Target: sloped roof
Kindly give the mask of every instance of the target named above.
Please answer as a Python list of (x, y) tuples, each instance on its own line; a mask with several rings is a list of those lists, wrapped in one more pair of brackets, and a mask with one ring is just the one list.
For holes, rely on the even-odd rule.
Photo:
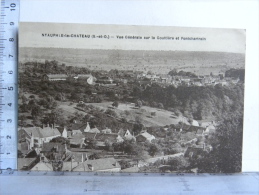
[(17, 163), (18, 161), (17, 165), (18, 163), (18, 170), (20, 170), (25, 166), (29, 166), (37, 159), (35, 158), (18, 158)]
[(203, 134), (204, 132), (204, 130), (202, 129), (198, 129), (196, 133), (197, 134)]
[(56, 148), (58, 152), (64, 152), (66, 151), (65, 146), (65, 144), (59, 143), (50, 142), (46, 143), (43, 143), (42, 150), (42, 151), (46, 152), (50, 152), (53, 148)]
[(75, 168), (74, 167), (73, 171), (92, 171), (90, 168), (91, 166), (93, 167), (93, 171), (105, 171), (105, 170), (110, 169), (117, 168), (121, 168), (121, 167), (114, 158), (102, 158), (104, 159), (88, 160), (80, 164)]
[(71, 162), (63, 162), (62, 171), (70, 171), (77, 166), (78, 166), (78, 163), (77, 162), (73, 162), (69, 161)]
[(91, 129), (87, 132), (94, 133), (100, 133), (100, 130), (96, 128), (93, 128)]
[(100, 131), (103, 133), (112, 133), (112, 130), (107, 128)]
[(26, 142), (21, 142), (23, 143), (18, 143), (18, 150), (24, 151), (28, 151), (28, 145), (30, 145)]
[(80, 80), (80, 78), (85, 78), (83, 79), (87, 78), (94, 77), (90, 74), (80, 74), (77, 76)]
[(102, 133), (96, 133), (84, 132), (83, 134), (85, 135), (86, 139), (93, 139), (101, 141), (109, 140), (109, 141), (113, 142), (117, 141), (117, 137), (120, 135), (113, 133), (106, 134)]
[(147, 132), (145, 132), (140, 134), (136, 137), (141, 136), (142, 136), (146, 138), (146, 139), (150, 139), (155, 137)]
[(72, 136), (70, 140), (70, 144), (74, 144), (77, 145), (82, 143), (85, 137), (83, 134), (76, 134)]
[(65, 78), (69, 77), (65, 74), (47, 74), (46, 76), (50, 77), (48, 78), (51, 79), (55, 79), (61, 78)]
[(46, 163), (44, 162), (40, 162), (38, 163), (30, 170), (35, 171), (53, 171), (53, 168), (51, 164), (47, 162)]
[(45, 127), (39, 132), (42, 134), (43, 137), (60, 136), (61, 135), (57, 128)]
[(55, 136), (59, 136), (61, 135), (57, 128), (45, 127), (43, 129), (39, 127), (29, 127), (25, 128), (22, 128), (29, 136), (33, 135), (35, 137), (39, 138), (43, 138)]
[(72, 124), (69, 128), (71, 130), (79, 130), (83, 131), (87, 126), (87, 124), (77, 123)]
[(82, 134), (82, 131), (81, 130), (72, 130), (72, 134), (80, 134), (78, 135)]
[(121, 170), (121, 172), (128, 173), (134, 173), (135, 171), (135, 173), (139, 171), (139, 167), (135, 166), (133, 167), (132, 167)]
[(70, 152), (67, 154), (71, 157), (68, 159), (73, 159), (73, 161), (78, 162), (82, 162), (82, 161), (84, 162), (87, 158), (87, 157), (93, 153), (89, 152)]
[(63, 133), (64, 129), (64, 127), (56, 127), (60, 133), (61, 135)]

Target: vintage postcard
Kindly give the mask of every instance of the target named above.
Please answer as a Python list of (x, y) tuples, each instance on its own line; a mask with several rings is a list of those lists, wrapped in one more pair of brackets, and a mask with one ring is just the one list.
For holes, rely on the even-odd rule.
[(59, 23), (20, 23), (19, 34), (19, 94), (18, 105), (19, 109), (18, 126), (18, 170), (47, 171), (144, 172), (154, 172), (217, 173), (228, 173), (241, 172), (244, 98), (245, 50), (246, 32), (242, 29), (222, 29), (175, 27), (71, 24)]

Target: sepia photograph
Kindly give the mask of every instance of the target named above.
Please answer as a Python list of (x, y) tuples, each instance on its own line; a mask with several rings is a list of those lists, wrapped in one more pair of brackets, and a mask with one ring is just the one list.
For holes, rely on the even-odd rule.
[(244, 101), (246, 33), (244, 29), (199, 28), (189, 27), (112, 25), (20, 22), (19, 31), (18, 97), (18, 170), (44, 171), (150, 173), (234, 173), (241, 172), (242, 162), (243, 125)]

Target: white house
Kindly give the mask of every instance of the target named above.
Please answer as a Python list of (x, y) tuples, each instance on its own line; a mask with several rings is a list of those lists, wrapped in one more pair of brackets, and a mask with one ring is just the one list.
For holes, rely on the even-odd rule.
[(94, 77), (90, 74), (78, 74), (75, 78), (74, 76), (75, 79), (80, 80), (85, 80), (89, 85), (93, 85), (94, 83)]
[(61, 136), (61, 134), (58, 130), (57, 128), (47, 127), (42, 128), (40, 127), (29, 127), (27, 128), (23, 128), (18, 131), (18, 137), (20, 141), (20, 139), (24, 139), (30, 144), (30, 148), (35, 147), (42, 147), (43, 143), (46, 143), (53, 139), (53, 138)]

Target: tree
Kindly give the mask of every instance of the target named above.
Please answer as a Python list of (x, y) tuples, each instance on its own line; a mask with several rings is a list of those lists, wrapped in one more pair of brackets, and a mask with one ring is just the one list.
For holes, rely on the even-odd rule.
[(107, 109), (105, 112), (106, 114), (117, 118), (118, 117), (115, 111), (110, 109)]
[(114, 101), (116, 102), (113, 102), (112, 106), (118, 108), (119, 104), (118, 101)]
[(154, 156), (159, 152), (159, 149), (157, 145), (155, 144), (151, 144), (148, 150), (149, 154), (149, 155)]
[(23, 126), (22, 127), (26, 125), (26, 116), (24, 115), (20, 115), (18, 119), (19, 119), (19, 126)]
[(135, 136), (139, 134), (144, 128), (144, 125), (140, 123), (136, 123), (133, 125), (133, 129), (132, 130)]
[(114, 151), (114, 148), (111, 141), (107, 140), (105, 140), (105, 147), (107, 151)]
[(143, 101), (137, 100), (135, 104), (135, 107), (141, 108), (142, 106), (142, 102)]
[(242, 147), (243, 125), (243, 115), (238, 116), (230, 116), (227, 118), (225, 118), (221, 125), (217, 128), (216, 133), (209, 138), (209, 143), (213, 146), (213, 150), (205, 156), (201, 157), (197, 163), (198, 165), (199, 172), (218, 173), (218, 172), (225, 173), (232, 173), (241, 171), (242, 157)]
[(51, 140), (49, 141), (53, 143), (57, 143), (68, 144), (69, 146), (70, 142), (68, 139), (67, 139), (63, 137), (59, 136), (59, 137), (54, 138)]
[(163, 109), (164, 109), (164, 107), (162, 103), (158, 103), (158, 108)]
[(41, 109), (40, 110), (40, 106), (36, 105), (35, 104), (32, 108), (31, 113), (32, 118), (35, 119), (42, 115), (43, 113)]
[(168, 163), (171, 167), (172, 170), (177, 171), (181, 171), (186, 170), (186, 168), (190, 165), (189, 161), (182, 156), (178, 156), (180, 157), (176, 157), (168, 161)]
[(129, 162), (125, 160), (121, 160), (120, 162), (119, 160), (119, 163), (121, 167), (121, 169), (125, 169), (131, 167), (130, 163)]
[(49, 113), (47, 120), (48, 118), (48, 122), (54, 125), (54, 124), (58, 124), (63, 125), (65, 124), (64, 114), (64, 110), (60, 108), (58, 108), (53, 110), (52, 110), (50, 114)]

